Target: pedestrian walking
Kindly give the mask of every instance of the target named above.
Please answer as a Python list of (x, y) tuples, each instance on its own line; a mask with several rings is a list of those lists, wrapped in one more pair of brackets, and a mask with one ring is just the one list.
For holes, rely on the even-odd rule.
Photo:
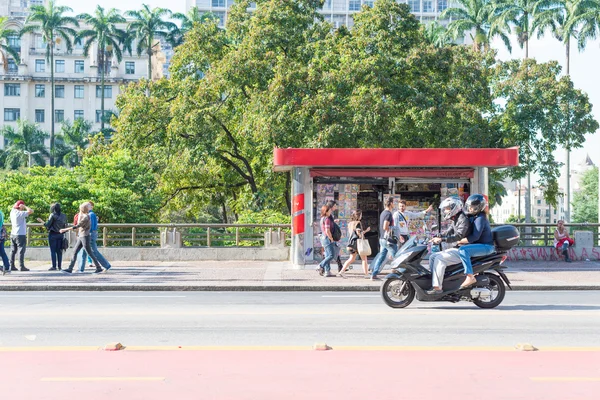
[(2, 275), (10, 273), (10, 266), (8, 258), (5, 249), (5, 242), (7, 239), (7, 232), (4, 226), (4, 214), (0, 209), (0, 256), (2, 259), (3, 264)]
[[(334, 238), (333, 251), (333, 260), (337, 263), (338, 267), (338, 273), (343, 269), (343, 265), (341, 260), (339, 242), (340, 238)], [(334, 212), (338, 210), (337, 202), (333, 200), (329, 200), (326, 204), (331, 210), (331, 213), (329, 217), (331, 221), (331, 225), (333, 228), (336, 223), (334, 217)]]
[[(89, 209), (89, 216), (91, 223), (90, 233), (91, 239), (91, 243), (90, 241), (91, 248), (102, 267), (106, 270), (109, 270), (112, 266), (100, 252), (97, 246), (98, 234), (98, 218), (93, 210), (94, 204), (92, 201), (88, 201)], [(85, 269), (85, 263), (86, 257), (91, 268), (92, 266), (92, 260), (85, 250), (82, 250), (78, 257), (78, 271), (83, 273)]]
[[(356, 259), (359, 254), (358, 252), (357, 243), (358, 239), (364, 239), (364, 234), (370, 231), (370, 226), (365, 230), (362, 229), (361, 218), (362, 220), (362, 211), (358, 209), (352, 212), (351, 221), (348, 225), (349, 242), (347, 247), (350, 254), (349, 259), (345, 262), (341, 271), (336, 275), (344, 277), (343, 274)], [(367, 256), (361, 254), (360, 256), (365, 277), (368, 277), (368, 265)]]
[(60, 232), (61, 233), (76, 229), (78, 230), (78, 239), (75, 245), (73, 255), (68, 268), (61, 271), (64, 273), (71, 273), (76, 262), (78, 253), (84, 248), (88, 254), (92, 259), (92, 261), (96, 268), (95, 273), (101, 273), (103, 270), (91, 248), (91, 235), (90, 237), (91, 222), (89, 216), (89, 205), (87, 202), (81, 204), (79, 208), (80, 211), (78, 215), (77, 224), (71, 227), (61, 229)]
[(330, 205), (326, 204), (321, 207), (321, 217), (320, 221), (321, 233), (319, 238), (324, 250), (324, 259), (319, 264), (317, 270), (321, 276), (327, 277), (332, 276), (330, 272), (330, 263), (334, 256), (334, 252), (333, 247), (336, 245), (333, 239), (331, 219), (329, 217), (331, 214), (331, 210)]
[(379, 252), (372, 262), (372, 271), (371, 280), (379, 280), (377, 276), (386, 261), (386, 257), (389, 252), (392, 258), (396, 254), (398, 247), (397, 239), (393, 235), (393, 220), (392, 211), (394, 207), (394, 198), (390, 196), (385, 203), (385, 210), (380, 214), (379, 231), (379, 246), (380, 244)]
[(48, 240), (50, 249), (52, 266), (48, 271), (60, 271), (62, 266), (63, 244), (64, 236), (60, 231), (67, 226), (67, 218), (65, 214), (61, 212), (61, 207), (60, 203), (53, 203), (50, 208), (50, 214), (47, 221), (45, 223), (41, 218), (37, 218), (38, 222), (43, 223), (48, 233)]
[(19, 256), (20, 271), (29, 271), (29, 269), (25, 267), (24, 263), (27, 240), (27, 235), (26, 218), (34, 212), (31, 208), (27, 207), (23, 200), (18, 200), (11, 210), (10, 215), (12, 228), (11, 231), (11, 250), (10, 267), (11, 271), (17, 271), (15, 264), (15, 258), (18, 252)]

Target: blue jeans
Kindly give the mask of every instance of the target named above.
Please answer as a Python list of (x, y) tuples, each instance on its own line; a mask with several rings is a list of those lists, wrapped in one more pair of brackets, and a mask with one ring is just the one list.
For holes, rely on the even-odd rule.
[(380, 237), (379, 242), (380, 246), (380, 250), (372, 264), (372, 277), (376, 276), (381, 271), (382, 267), (385, 263), (388, 252), (390, 252), (393, 258), (396, 253), (398, 249), (397, 245), (390, 245), (386, 239), (381, 239)]
[(319, 263), (319, 267), (323, 268), (326, 274), (330, 272), (330, 263), (332, 259), (333, 261), (334, 255), (334, 249), (335, 243), (330, 241), (328, 237), (324, 235), (320, 235), (320, 241), (323, 247), (325, 252), (324, 259)]
[(491, 245), (481, 244), (470, 244), (459, 247), (459, 255), (463, 264), (464, 268), (464, 272), (466, 275), (473, 274), (473, 270), (471, 261), (471, 257), (479, 257), (486, 256), (491, 254), (495, 252), (495, 247)]
[(10, 266), (9, 262), (5, 249), (5, 240), (0, 239), (0, 255), (2, 259), (4, 270), (8, 271), (10, 270)]
[[(90, 245), (92, 250), (98, 261), (105, 270), (111, 268), (111, 265), (99, 251), (97, 245), (98, 231), (91, 231), (90, 233), (91, 241)], [(85, 250), (82, 250), (78, 256), (78, 265), (79, 271), (83, 272), (85, 268), (85, 259), (87, 255), (88, 264), (92, 264), (92, 260)]]

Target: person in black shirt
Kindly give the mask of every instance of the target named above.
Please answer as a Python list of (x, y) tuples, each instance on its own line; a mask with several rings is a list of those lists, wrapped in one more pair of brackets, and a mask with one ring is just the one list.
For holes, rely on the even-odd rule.
[(390, 251), (392, 256), (398, 251), (397, 242), (395, 245), (387, 240), (392, 234), (393, 221), (392, 212), (394, 208), (394, 197), (389, 197), (385, 204), (386, 209), (380, 214), (379, 233), (379, 238), (380, 250), (372, 264), (372, 271), (371, 280), (375, 280), (379, 279), (377, 276), (386, 260), (386, 256)]
[(61, 270), (64, 235), (59, 231), (67, 226), (67, 219), (65, 214), (61, 212), (61, 205), (58, 203), (53, 203), (50, 208), (51, 213), (47, 221), (45, 223), (41, 218), (37, 218), (38, 222), (43, 223), (48, 232), (48, 240), (51, 254), (52, 266), (49, 270), (52, 271)]

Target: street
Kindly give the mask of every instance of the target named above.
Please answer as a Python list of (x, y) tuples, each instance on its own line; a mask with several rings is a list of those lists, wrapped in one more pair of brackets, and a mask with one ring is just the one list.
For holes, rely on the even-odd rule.
[[(0, 393), (12, 394), (15, 399), (50, 399), (83, 397), (94, 399), (161, 399), (170, 394), (179, 394), (178, 399), (212, 398), (216, 399), (312, 398), (438, 398), (442, 392), (445, 398), (485, 397), (491, 399), (565, 399), (594, 399), (600, 388), (600, 295), (599, 291), (508, 292), (504, 303), (496, 310), (482, 310), (469, 303), (414, 303), (406, 309), (394, 310), (384, 305), (377, 293), (353, 292), (0, 292), (0, 367), (5, 373)], [(101, 351), (105, 343), (121, 342), (127, 349), (117, 352)], [(513, 349), (517, 343), (530, 343), (541, 351), (519, 352)], [(333, 350), (322, 352), (311, 350), (315, 343), (327, 343)]]

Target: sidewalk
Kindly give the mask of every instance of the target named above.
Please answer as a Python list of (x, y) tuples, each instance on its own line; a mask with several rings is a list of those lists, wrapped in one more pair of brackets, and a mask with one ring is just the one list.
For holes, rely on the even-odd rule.
[[(127, 262), (112, 262), (113, 267), (109, 272), (96, 275), (91, 268), (84, 273), (66, 274), (48, 271), (49, 263), (31, 261), (27, 265), (31, 272), (13, 272), (9, 275), (0, 276), (0, 291), (86, 290), (101, 291), (254, 291), (378, 291), (381, 283), (364, 279), (360, 264), (354, 264), (354, 269), (347, 272), (345, 278), (336, 277), (324, 278), (318, 275), (314, 266), (308, 266), (304, 269), (294, 269), (289, 262), (241, 261), (156, 262), (149, 261)], [(515, 290), (600, 290), (600, 262), (542, 262), (522, 261), (520, 262), (507, 262), (506, 272)], [(383, 278), (388, 270), (384, 270)]]

